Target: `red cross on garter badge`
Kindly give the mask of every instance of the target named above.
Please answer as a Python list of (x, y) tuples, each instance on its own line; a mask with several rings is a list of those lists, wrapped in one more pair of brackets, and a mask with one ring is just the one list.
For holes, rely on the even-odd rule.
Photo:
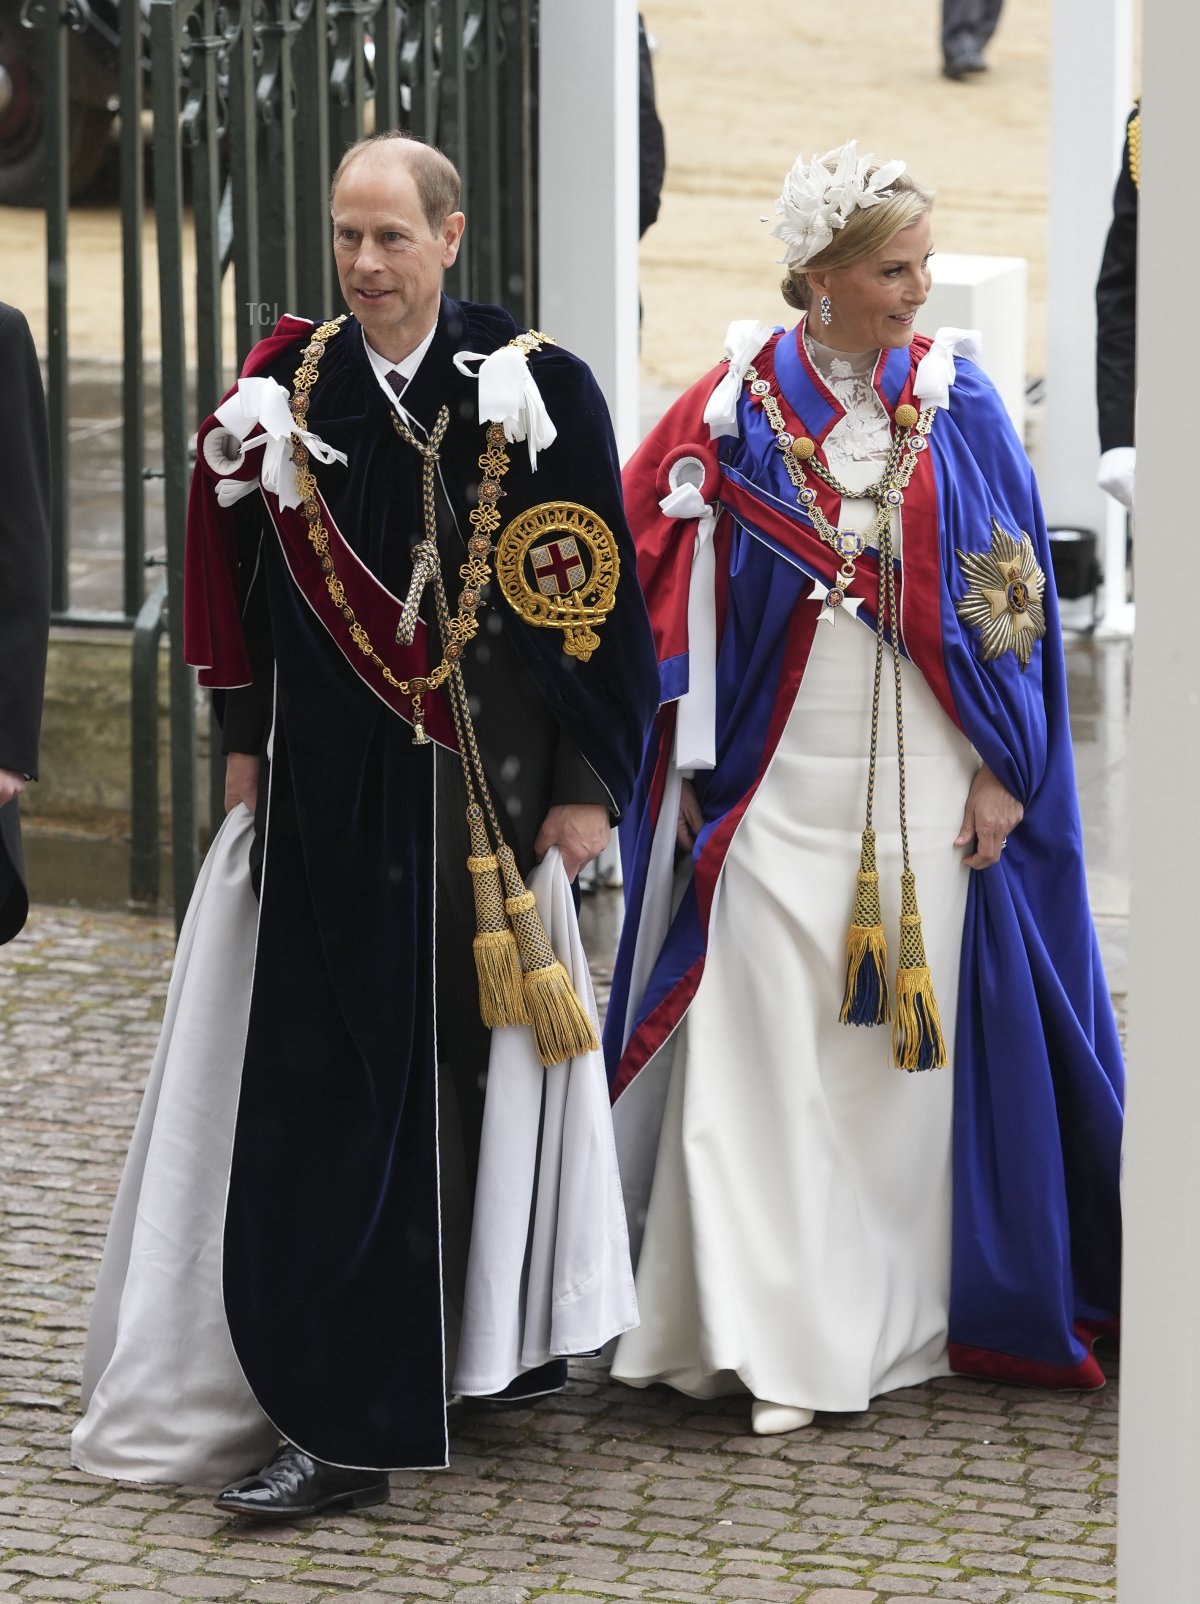
[(578, 544), (572, 536), (531, 548), (529, 556), (542, 594), (553, 597), (569, 594), (581, 588), (586, 581), (587, 571), (580, 557)]

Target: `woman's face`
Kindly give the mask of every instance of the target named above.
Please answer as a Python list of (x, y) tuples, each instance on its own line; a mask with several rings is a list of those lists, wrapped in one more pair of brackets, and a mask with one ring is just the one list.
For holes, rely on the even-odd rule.
[(811, 326), (813, 335), (822, 343), (847, 352), (907, 346), (913, 337), (916, 313), (927, 298), (931, 283), (929, 260), (932, 254), (932, 221), (929, 213), (895, 235), (880, 250), (856, 263), (821, 274), (809, 275), (814, 294), (814, 315), (822, 293), (830, 297), (832, 320), (826, 327), (815, 314)]

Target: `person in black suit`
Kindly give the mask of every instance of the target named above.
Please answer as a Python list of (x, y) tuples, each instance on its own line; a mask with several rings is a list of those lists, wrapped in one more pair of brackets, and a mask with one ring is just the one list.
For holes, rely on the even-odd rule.
[(0, 567), (0, 945), (10, 940), (24, 927), (29, 905), (24, 876), (18, 800), (30, 780), (36, 779), (49, 624), (50, 464), (46, 408), (37, 356), (28, 325), (21, 311), (0, 302), (0, 370), (5, 376), (7, 400), (0, 429)]
[(666, 161), (665, 141), (663, 127), (657, 112), (651, 46), (643, 18), (639, 13), (638, 26), (639, 73), (639, 239), (658, 218)]
[(1134, 107), (1127, 122), (1121, 166), (1114, 190), (1113, 213), (1095, 291), (1097, 327), (1096, 390), (1101, 456), (1097, 483), (1127, 508), (1132, 508), (1135, 460), (1137, 226), (1140, 158), (1140, 103)]

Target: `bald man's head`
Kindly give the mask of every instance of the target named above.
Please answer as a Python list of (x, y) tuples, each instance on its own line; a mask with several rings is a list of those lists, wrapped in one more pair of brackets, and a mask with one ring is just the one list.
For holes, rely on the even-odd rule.
[(348, 148), (341, 159), (331, 181), (330, 202), (332, 210), (339, 183), (353, 164), (365, 161), (401, 164), (410, 173), (416, 186), (421, 206), (432, 232), (437, 233), (448, 215), (458, 210), (461, 192), (461, 179), (452, 162), (437, 148), (426, 144), (405, 132), (397, 130), (364, 138)]
[(340, 286), (348, 308), (357, 317), (373, 350), (395, 364), (416, 348), (437, 322), (444, 273), (456, 260), (466, 220), (455, 206), (459, 185), (457, 172), (441, 153), (403, 136), (384, 136), (354, 146), (340, 164), (330, 197), (334, 255)]

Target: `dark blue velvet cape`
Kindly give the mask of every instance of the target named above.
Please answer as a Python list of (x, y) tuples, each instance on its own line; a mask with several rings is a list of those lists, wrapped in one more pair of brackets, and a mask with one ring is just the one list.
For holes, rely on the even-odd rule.
[[(226, 1222), (224, 1284), (228, 1321), (239, 1360), (261, 1405), (286, 1436), (325, 1461), (371, 1467), (442, 1465), (447, 1460), (434, 1013), (435, 834), (451, 822), (438, 817), (432, 746), (414, 747), (410, 725), (355, 672), (353, 646), (331, 635), (284, 557), (276, 506), (261, 545), (275, 677), (275, 715), (259, 939)], [(606, 406), (586, 366), (553, 346), (533, 358), (533, 370), (560, 435), (531, 472), (525, 445), (511, 446), (502, 519), (536, 503), (565, 497), (596, 510), (615, 532), (624, 572), (597, 651), (586, 665), (564, 656), (560, 631), (527, 626), (492, 587), (465, 670), (483, 746), (497, 719), (526, 719), (542, 729), (530, 772), (507, 777), (501, 748), (490, 779), (526, 867), (532, 834), (554, 793), (555, 732), (571, 740), (619, 814), (631, 792), (657, 690), (653, 651), (621, 503), (617, 461)], [(408, 589), (410, 543), (421, 534), (418, 454), (398, 437), (355, 321), (328, 342), (308, 415), (309, 428), (348, 457), (347, 466), (313, 464), (332, 524), (393, 598)], [(440, 467), (453, 525), (465, 537), (481, 477), (477, 382), (453, 368), (455, 351), (490, 352), (517, 331), (503, 310), (443, 301), (436, 335), (405, 395), (405, 408), (428, 428), (443, 402), (452, 413)], [(189, 521), (189, 660), (205, 666), (205, 683), (239, 685), (263, 644), (242, 639), (236, 519), (216, 506), (213, 480), (200, 460)], [(271, 375), (289, 389), (311, 326), (290, 319), (250, 357), (246, 372)], [(489, 703), (488, 646), (499, 630), (511, 645), (531, 689), (524, 710)], [(466, 556), (451, 526), (447, 574)], [(388, 658), (398, 601), (376, 646)], [(450, 1005), (477, 1009), (472, 988)], [(452, 608), (460, 586), (447, 579)]]

